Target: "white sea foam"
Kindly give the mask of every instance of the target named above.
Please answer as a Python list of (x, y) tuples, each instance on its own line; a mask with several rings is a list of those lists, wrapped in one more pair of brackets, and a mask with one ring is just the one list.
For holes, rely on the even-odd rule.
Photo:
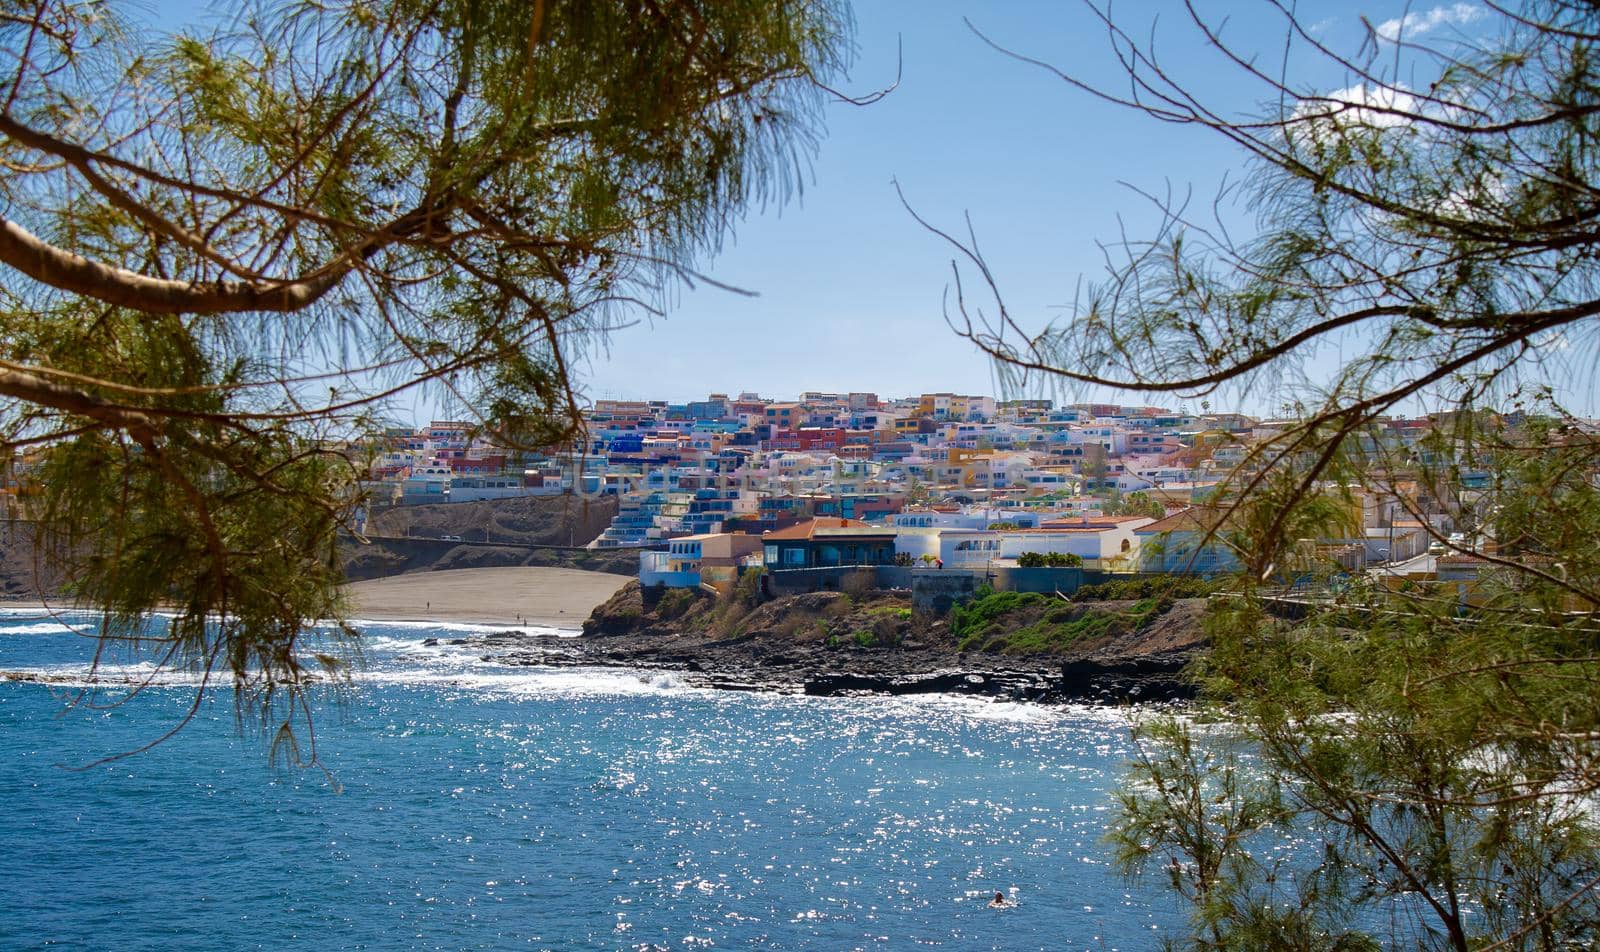
[(382, 684), (447, 688), (509, 697), (679, 694), (711, 690), (688, 687), (675, 676), (626, 669), (604, 668), (486, 668), (479, 669), (446, 670), (405, 668), (375, 669), (358, 674), (355, 680), (360, 684)]
[(495, 624), (425, 621), (400, 621), (355, 618), (349, 620), (349, 624), (359, 629), (384, 628), (424, 631), (473, 633), (486, 634), (515, 632), (537, 637), (576, 637), (582, 633), (579, 629), (529, 624)]
[[(11, 624), (0, 622), (0, 635), (70, 634), (79, 632), (91, 627), (96, 623), (97, 619), (89, 619), (82, 622), (40, 621)], [(83, 627), (74, 627), (75, 624)]]
[[(486, 634), (516, 632), (533, 637), (576, 637), (582, 634), (576, 623), (571, 627), (531, 624), (496, 624), (418, 620), (392, 620), (353, 618), (347, 622), (358, 629), (386, 628), (446, 633)], [(97, 623), (102, 616), (100, 612), (78, 608), (63, 607), (53, 608), (37, 605), (0, 605), (0, 631), (19, 634), (50, 633), (43, 630), (34, 631), (18, 626), (8, 626), (8, 619), (41, 622), (56, 620), (71, 625), (89, 625)], [(174, 618), (175, 612), (157, 611), (149, 614), (157, 618)], [(328, 620), (317, 620), (315, 627), (329, 628)]]
[(77, 615), (82, 616), (98, 617), (99, 613), (91, 611), (62, 606), (52, 607), (44, 606), (38, 603), (31, 604), (0, 604), (0, 617), (7, 616), (29, 616), (36, 617)]
[[(92, 688), (115, 690), (146, 686), (155, 687), (198, 687), (207, 680), (200, 673), (184, 670), (162, 669), (149, 662), (124, 664), (103, 663), (92, 673), (87, 665), (75, 663), (14, 667), (8, 667), (0, 671), (0, 680), (31, 681), (71, 689)], [(211, 681), (214, 686), (219, 679), (212, 677)]]
[(895, 696), (877, 695), (823, 698), (791, 696), (783, 700), (804, 703), (817, 703), (854, 708), (868, 707), (876, 711), (919, 717), (941, 715), (978, 721), (1024, 725), (1046, 726), (1068, 721), (1075, 723), (1091, 722), (1114, 728), (1127, 727), (1129, 714), (1125, 708), (1085, 704), (1044, 705), (1022, 701), (1008, 701), (978, 696), (944, 693), (929, 693)]
[(436, 640), (431, 644), (426, 643), (428, 639), (401, 637), (386, 635), (370, 635), (362, 637), (360, 645), (369, 652), (404, 654), (407, 658), (421, 656), (438, 658), (467, 657), (474, 659), (489, 645), (481, 641), (471, 641), (461, 644), (454, 644), (447, 640)]

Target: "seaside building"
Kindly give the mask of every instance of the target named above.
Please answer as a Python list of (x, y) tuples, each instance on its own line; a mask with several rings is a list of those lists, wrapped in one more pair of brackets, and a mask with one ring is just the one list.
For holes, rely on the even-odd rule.
[(769, 570), (775, 570), (862, 565), (885, 565), (894, 563), (896, 535), (893, 530), (847, 519), (831, 518), (815, 518), (788, 528), (763, 533), (764, 561)]
[[(460, 421), (440, 420), (414, 428), (391, 426), (370, 444), (343, 448), (362, 467), (372, 506), (467, 502), (564, 493), (618, 497), (617, 515), (591, 546), (653, 548), (689, 540), (702, 540), (743, 532), (746, 540), (765, 536), (760, 555), (774, 567), (884, 563), (898, 555), (955, 563), (1011, 561), (1024, 552), (1071, 554), (1110, 570), (1218, 572), (1238, 562), (1217, 540), (1193, 553), (1194, 523), (1230, 475), (1251, 465), (1251, 450), (1295, 421), (1257, 420), (1244, 414), (1093, 403), (1057, 406), (1050, 400), (1006, 400), (941, 391), (894, 398), (871, 392), (806, 391), (795, 401), (772, 401), (752, 392), (718, 393), (680, 403), (655, 400), (601, 400), (584, 410), (584, 436), (572, 445), (536, 452), (499, 446)], [(1350, 532), (1307, 542), (1351, 569), (1420, 555), (1432, 537), (1410, 514), (1420, 512), (1435, 532), (1451, 524), (1451, 512), (1473, 505), (1473, 481), (1487, 479), (1482, 467), (1463, 459), (1467, 485), (1448, 495), (1399, 475), (1384, 493), (1356, 492)], [(1352, 449), (1378, 459), (1415, 457), (1438, 421), (1425, 418), (1380, 420), (1351, 439)], [(1105, 517), (1136, 491), (1165, 512), (1165, 518)], [(645, 553), (656, 572), (688, 572)]]

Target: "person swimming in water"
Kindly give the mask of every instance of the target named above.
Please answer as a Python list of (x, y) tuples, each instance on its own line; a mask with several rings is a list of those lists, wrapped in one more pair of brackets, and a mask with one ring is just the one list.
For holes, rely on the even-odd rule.
[(1003, 892), (997, 891), (993, 899), (988, 904), (988, 908), (1006, 908), (1012, 904), (1006, 898)]

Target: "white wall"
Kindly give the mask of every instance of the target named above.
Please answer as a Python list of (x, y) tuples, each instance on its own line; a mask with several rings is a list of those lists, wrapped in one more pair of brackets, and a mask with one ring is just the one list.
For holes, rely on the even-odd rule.
[(1086, 560), (1100, 558), (1100, 541), (1096, 533), (1066, 532), (1054, 533), (1046, 531), (1023, 533), (1002, 533), (1001, 558), (1014, 559), (1026, 552), (1074, 554)]

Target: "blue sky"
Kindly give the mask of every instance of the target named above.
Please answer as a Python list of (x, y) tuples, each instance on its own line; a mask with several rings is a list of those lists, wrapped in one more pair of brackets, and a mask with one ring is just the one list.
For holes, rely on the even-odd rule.
[[(895, 180), (923, 218), (959, 232), (968, 213), (1014, 315), (1030, 328), (1042, 325), (1086, 283), (1105, 273), (1100, 243), (1149, 235), (1159, 216), (1130, 186), (1156, 193), (1191, 190), (1203, 208), (1225, 178), (1240, 178), (1242, 154), (1212, 132), (1163, 123), (1072, 89), (1054, 75), (991, 50), (963, 21), (968, 19), (997, 43), (1108, 87), (1122, 76), (1092, 9), (1078, 0), (856, 0), (858, 58), (845, 88), (863, 94), (892, 82), (901, 63), (901, 85), (871, 107), (837, 104), (827, 109), (827, 131), (801, 198), (781, 208), (752, 211), (705, 271), (717, 280), (756, 292), (752, 298), (705, 286), (677, 294), (665, 318), (645, 315), (576, 365), (579, 387), (587, 398), (695, 399), (711, 391), (755, 390), (769, 397), (791, 397), (803, 390), (870, 390), (889, 397), (935, 390), (996, 393), (988, 360), (946, 326), (941, 303), (950, 280), (951, 249), (916, 223), (895, 194)], [(1144, 38), (1153, 30), (1163, 63), (1206, 99), (1248, 114), (1262, 93), (1198, 35), (1179, 0), (1117, 0), (1116, 18)], [(1408, 33), (1470, 29), (1486, 12), (1472, 2), (1299, 0), (1299, 19), (1334, 49), (1354, 55), (1366, 36), (1363, 17), (1381, 31), (1409, 15)], [(1195, 0), (1230, 41), (1275, 65), (1282, 53), (1285, 20), (1267, 0)], [(164, 0), (150, 8), (160, 26), (176, 27), (198, 10), (228, 11), (233, 5), (202, 0)], [(1290, 73), (1291, 82), (1333, 91), (1351, 81), (1309, 54), (1290, 61), (1321, 72)], [(1265, 390), (1212, 396), (1212, 403), (1264, 414), (1276, 410), (1284, 394)], [(399, 416), (425, 419), (439, 412), (429, 391), (393, 408)], [(1305, 367), (1310, 378), (1331, 376), (1341, 362), (1337, 341)], [(1181, 400), (1104, 392), (1085, 394), (1096, 399), (1179, 405)], [(1235, 210), (1229, 222), (1236, 238), (1248, 234), (1252, 222)], [(1593, 382), (1586, 378), (1576, 404), (1594, 411)]]
[[(891, 182), (897, 180), (920, 215), (942, 227), (960, 230), (968, 212), (1014, 313), (1035, 326), (1072, 298), (1079, 283), (1104, 273), (1098, 241), (1147, 234), (1156, 219), (1148, 202), (1119, 182), (1158, 192), (1192, 187), (1207, 204), (1225, 174), (1238, 175), (1241, 155), (1212, 133), (1170, 125), (1094, 99), (1045, 72), (990, 50), (963, 22), (964, 17), (1000, 44), (1109, 85), (1120, 75), (1101, 27), (1083, 3), (1069, 2), (956, 3), (943, 0), (865, 0), (856, 4), (860, 53), (849, 88), (864, 92), (894, 80), (898, 48), (904, 51), (900, 88), (870, 108), (837, 105), (828, 110), (828, 131), (801, 203), (748, 218), (726, 250), (706, 270), (716, 279), (760, 293), (751, 299), (708, 288), (684, 294), (667, 316), (621, 332), (584, 370), (589, 397), (692, 399), (711, 389), (791, 396), (803, 390), (871, 390), (887, 396), (941, 389), (994, 393), (990, 363), (943, 322), (941, 301), (950, 277), (950, 249), (919, 226), (901, 206)], [(1259, 94), (1201, 42), (1177, 0), (1120, 0), (1117, 18), (1143, 30), (1156, 20), (1159, 47), (1173, 66), (1211, 96), (1249, 110)], [(1300, 3), (1301, 16), (1331, 42), (1353, 52), (1364, 36), (1358, 13), (1377, 23), (1404, 12), (1403, 4)], [(1282, 40), (1284, 19), (1260, 1), (1205, 4), (1228, 20), (1227, 35), (1271, 55)], [(1268, 393), (1246, 401), (1259, 407), (1271, 401)], [(1336, 89), (1341, 76), (1324, 77)]]

